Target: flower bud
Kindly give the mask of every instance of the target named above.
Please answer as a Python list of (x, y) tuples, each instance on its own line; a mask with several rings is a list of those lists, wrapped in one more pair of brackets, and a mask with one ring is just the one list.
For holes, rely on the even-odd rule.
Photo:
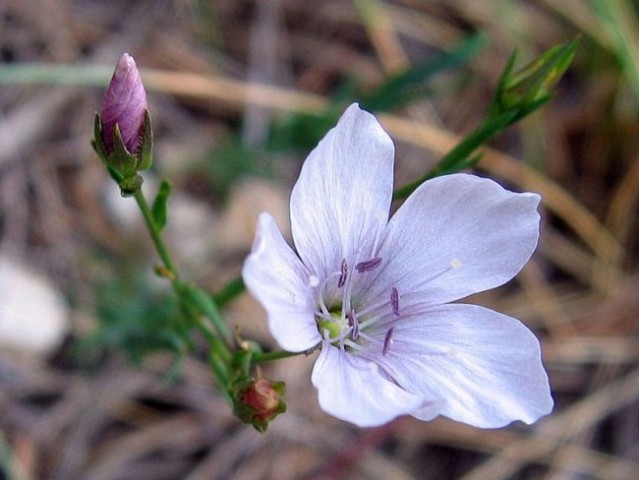
[(152, 131), (150, 117), (147, 109), (146, 94), (134, 59), (124, 52), (117, 65), (103, 100), (100, 114), (96, 114), (92, 145), (114, 179), (119, 185), (123, 196), (133, 195), (142, 185), (142, 177), (138, 175), (139, 171), (149, 168), (152, 162)]
[(273, 382), (262, 378), (255, 380), (251, 380), (244, 388), (240, 389), (235, 401), (235, 414), (242, 420), (253, 425), (258, 431), (263, 432), (267, 429), (268, 423), (278, 415), (286, 410), (286, 405), (283, 399), (285, 391), (285, 386), (283, 382)]
[[(533, 110), (550, 98), (555, 86), (569, 66), (574, 56), (577, 46), (577, 41), (573, 40), (565, 44), (552, 47), (520, 70), (512, 72), (516, 56), (512, 56), (502, 76), (492, 108), (501, 114), (510, 110), (519, 110), (523, 112), (528, 112)], [(513, 120), (520, 118), (525, 114), (521, 113)]]
[(145, 121), (145, 113), (147, 109), (146, 93), (134, 59), (128, 53), (124, 53), (118, 63), (103, 100), (101, 112), (102, 129), (101, 136), (107, 154), (114, 152), (115, 129), (118, 125), (122, 141), (128, 152), (132, 154), (136, 152), (139, 146)]

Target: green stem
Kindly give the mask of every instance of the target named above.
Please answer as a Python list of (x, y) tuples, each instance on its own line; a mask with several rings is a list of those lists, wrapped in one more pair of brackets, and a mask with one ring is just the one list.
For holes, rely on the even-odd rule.
[(157, 226), (150, 208), (140, 188), (134, 192), (134, 197), (142, 213), (156, 249), (165, 267), (171, 275), (171, 280), (179, 280), (179, 276), (177, 271), (174, 266), (169, 253), (161, 237), (160, 230)]
[(307, 355), (311, 353), (317, 348), (315, 348), (306, 351), (298, 352), (279, 351), (264, 353), (255, 353), (251, 358), (252, 362), (255, 364), (273, 361), (292, 357), (300, 355)]
[[(227, 326), (221, 316), (218, 307), (213, 299), (196, 288), (188, 285), (181, 282), (177, 271), (174, 266), (167, 248), (162, 238), (159, 227), (147, 202), (141, 189), (135, 191), (134, 196), (142, 213), (154, 244), (159, 255), (168, 273), (174, 289), (177, 295), (182, 298), (187, 295), (192, 299), (202, 312), (206, 316), (210, 319), (218, 333), (226, 342), (230, 342), (231, 336)], [(195, 324), (207, 338), (210, 343), (215, 336), (214, 333), (209, 331), (197, 318)]]
[(393, 196), (395, 200), (406, 198), (424, 182), (434, 177), (470, 166), (467, 161), (476, 149), (500, 132), (511, 123), (518, 112), (517, 109), (497, 116), (491, 116), (484, 121), (480, 126), (468, 135), (439, 161), (435, 167), (419, 179), (396, 190)]
[(224, 344), (220, 340), (215, 337), (211, 338), (208, 362), (217, 380), (221, 392), (231, 406), (234, 403), (229, 392), (229, 388), (231, 383), (231, 379), (229, 369), (231, 358), (230, 353)]

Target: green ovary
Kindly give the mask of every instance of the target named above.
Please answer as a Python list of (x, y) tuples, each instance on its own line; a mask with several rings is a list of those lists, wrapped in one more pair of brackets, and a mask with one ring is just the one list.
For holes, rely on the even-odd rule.
[(330, 311), (332, 320), (327, 320), (323, 318), (317, 318), (318, 328), (321, 334), (324, 335), (324, 331), (328, 331), (328, 335), (330, 339), (334, 339), (339, 338), (342, 331), (348, 327), (347, 321), (342, 318), (341, 309), (338, 311)]

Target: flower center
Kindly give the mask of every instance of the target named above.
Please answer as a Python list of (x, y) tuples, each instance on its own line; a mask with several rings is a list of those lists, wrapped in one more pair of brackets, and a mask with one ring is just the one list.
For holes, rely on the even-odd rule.
[(362, 305), (359, 300), (362, 296), (358, 288), (362, 277), (377, 269), (383, 262), (382, 258), (375, 257), (368, 260), (356, 263), (351, 267), (345, 259), (341, 263), (340, 268), (329, 275), (321, 282), (314, 275), (309, 279), (310, 285), (316, 289), (316, 310), (315, 315), (319, 332), (334, 345), (348, 351), (359, 350), (363, 347), (373, 344), (377, 345), (384, 355), (388, 352), (392, 341), (393, 328), (388, 329), (380, 340), (379, 335), (371, 336), (371, 327), (390, 313), (394, 316), (400, 316), (400, 295), (396, 287), (391, 287), (388, 296), (380, 301), (367, 305)]
[[(344, 258), (341, 263), (340, 267), (321, 281), (317, 276), (311, 275), (308, 282), (315, 291), (316, 301), (315, 316), (318, 328), (323, 338), (327, 339), (335, 346), (347, 351), (360, 351), (364, 348), (369, 351), (376, 348), (385, 356), (393, 345), (394, 320), (399, 318), (402, 312), (400, 291), (394, 286), (389, 287), (387, 295), (381, 295), (379, 299), (364, 305), (362, 301), (366, 284), (364, 277), (380, 267), (384, 260), (380, 257), (375, 257), (368, 260), (356, 263), (352, 268)], [(458, 270), (463, 265), (459, 259), (454, 258), (443, 269), (417, 283), (414, 288), (419, 289), (430, 282), (453, 270)]]
[(332, 311), (330, 314), (331, 318), (330, 320), (319, 318), (317, 319), (318, 327), (321, 332), (326, 332), (329, 338), (339, 338), (339, 337), (343, 330), (349, 328), (343, 321), (339, 312)]

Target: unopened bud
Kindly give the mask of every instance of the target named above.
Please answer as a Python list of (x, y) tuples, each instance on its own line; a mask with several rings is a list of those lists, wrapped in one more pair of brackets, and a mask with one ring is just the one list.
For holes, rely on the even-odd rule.
[[(515, 109), (525, 112), (533, 110), (542, 103), (549, 99), (556, 84), (563, 75), (573, 59), (578, 42), (574, 40), (562, 45), (552, 47), (530, 63), (516, 72), (511, 71), (514, 66), (515, 56), (513, 55), (502, 76), (493, 107), (497, 112), (501, 113)], [(516, 118), (524, 115), (520, 114)]]
[(253, 425), (258, 431), (263, 432), (267, 429), (268, 423), (278, 415), (286, 410), (286, 405), (283, 399), (285, 391), (285, 386), (283, 382), (274, 382), (264, 379), (251, 380), (244, 388), (239, 390), (235, 403), (235, 414), (242, 420)]
[(117, 65), (104, 97), (100, 114), (96, 114), (93, 145), (96, 151), (107, 167), (111, 175), (119, 184), (123, 195), (130, 195), (140, 188), (143, 179), (136, 172), (149, 168), (152, 161), (152, 132), (150, 118), (147, 108), (146, 93), (134, 59), (124, 52)]
[(117, 124), (122, 141), (129, 153), (136, 153), (140, 143), (144, 126), (145, 113), (147, 109), (146, 93), (134, 59), (128, 53), (124, 53), (119, 60), (103, 100), (101, 112), (102, 130), (102, 139), (106, 152), (110, 154), (114, 151), (115, 129)]

